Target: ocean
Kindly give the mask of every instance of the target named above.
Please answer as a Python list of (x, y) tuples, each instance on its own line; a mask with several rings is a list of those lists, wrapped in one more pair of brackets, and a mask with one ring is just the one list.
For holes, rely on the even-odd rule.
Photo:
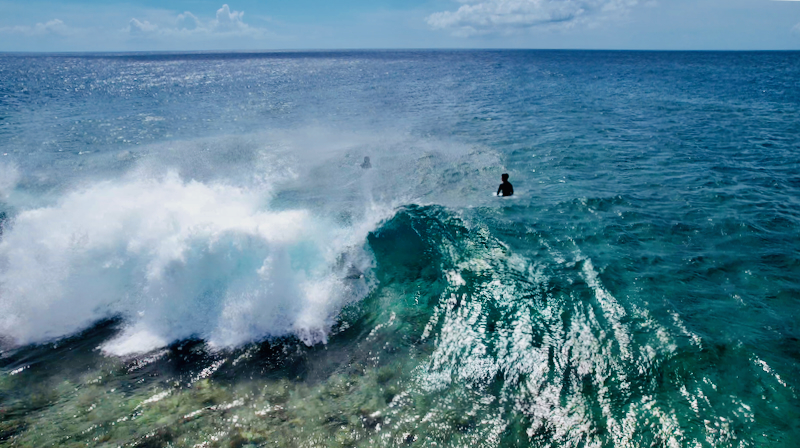
[[(375, 51), (232, 53), (1, 54), (0, 66), (0, 447), (390, 447), (800, 447), (800, 52), (411, 51)], [(502, 173), (508, 173), (516, 195), (495, 197)]]

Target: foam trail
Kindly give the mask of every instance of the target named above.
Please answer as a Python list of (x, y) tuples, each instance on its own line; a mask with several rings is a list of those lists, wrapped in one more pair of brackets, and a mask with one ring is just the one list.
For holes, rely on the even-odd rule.
[(121, 316), (126, 324), (120, 336), (103, 346), (106, 351), (119, 355), (148, 351), (182, 338), (199, 337), (216, 346), (227, 347), (270, 336), (297, 335), (309, 344), (324, 341), (333, 318), (343, 304), (366, 293), (365, 279), (344, 279), (348, 269), (367, 270), (370, 260), (360, 249), (367, 233), (381, 217), (377, 211), (366, 221), (348, 227), (336, 226), (304, 209), (280, 211), (266, 210), (262, 193), (225, 184), (185, 181), (173, 173), (159, 178), (137, 178), (100, 182), (64, 196), (53, 206), (19, 212), (0, 244), (0, 334), (18, 344), (42, 342), (78, 332), (100, 319)]

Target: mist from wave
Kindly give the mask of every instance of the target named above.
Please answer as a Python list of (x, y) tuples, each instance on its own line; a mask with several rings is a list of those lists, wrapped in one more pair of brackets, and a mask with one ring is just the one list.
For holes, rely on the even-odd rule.
[[(419, 200), (443, 181), (424, 176), (460, 160), (466, 166), (482, 157), (492, 163), (492, 155), (476, 153), (474, 148), (433, 144), (429, 141), (347, 134), (316, 129), (294, 134), (218, 137), (148, 146), (137, 153), (120, 152), (114, 157), (96, 157), (90, 175), (56, 188), (31, 203), (24, 203), (28, 196), (13, 194), (16, 178), (5, 188), (8, 204), (15, 204), (16, 212), (4, 225), (4, 237), (0, 244), (0, 297), (0, 332), (13, 346), (46, 342), (77, 333), (104, 319), (121, 319), (122, 334), (102, 346), (107, 353), (119, 355), (142, 353), (188, 338), (200, 338), (215, 347), (228, 348), (269, 337), (296, 336), (309, 345), (325, 341), (339, 310), (349, 302), (362, 299), (369, 289), (371, 256), (364, 246), (367, 235), (403, 201)], [(367, 171), (359, 166), (361, 153), (371, 154), (375, 166)], [(392, 148), (407, 148), (401, 163)], [(119, 172), (117, 179), (104, 179), (104, 173)]]

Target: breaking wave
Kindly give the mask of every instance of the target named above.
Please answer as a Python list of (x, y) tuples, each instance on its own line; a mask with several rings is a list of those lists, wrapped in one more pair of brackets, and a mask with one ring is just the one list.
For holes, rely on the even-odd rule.
[(151, 350), (175, 340), (198, 336), (222, 348), (270, 336), (296, 335), (309, 344), (324, 341), (336, 312), (344, 303), (359, 298), (367, 289), (363, 273), (368, 270), (369, 258), (360, 246), (371, 224), (343, 226), (317, 216), (307, 209), (269, 210), (259, 192), (220, 183), (189, 182), (172, 173), (158, 178), (130, 178), (119, 181), (104, 181), (67, 194), (51, 206), (19, 212), (0, 244), (0, 297), (0, 332), (17, 344), (42, 342), (74, 333), (104, 318), (122, 317), (126, 325), (120, 336), (103, 346), (106, 351), (120, 355)]

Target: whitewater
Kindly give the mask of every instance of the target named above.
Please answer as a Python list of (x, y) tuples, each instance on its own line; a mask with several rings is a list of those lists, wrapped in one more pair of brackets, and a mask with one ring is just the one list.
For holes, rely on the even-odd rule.
[[(249, 447), (276, 446), (536, 446), (795, 447), (800, 440), (799, 243), (800, 54), (536, 51), (359, 51), (353, 52), (30, 55), (0, 55), (0, 416), (0, 446)], [(509, 173), (516, 194), (509, 199), (494, 196), (502, 173)]]

